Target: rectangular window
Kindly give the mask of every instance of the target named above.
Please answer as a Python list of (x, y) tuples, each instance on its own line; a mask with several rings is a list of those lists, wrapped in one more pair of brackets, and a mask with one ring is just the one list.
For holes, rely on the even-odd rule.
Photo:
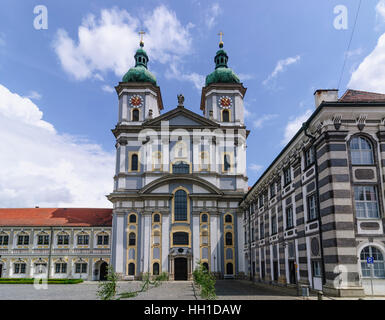
[(87, 273), (87, 263), (76, 263), (75, 266), (75, 273)]
[(36, 263), (35, 266), (35, 271), (34, 269), (35, 274), (38, 273), (45, 273), (47, 269), (47, 264), (45, 263)]
[(89, 243), (89, 235), (78, 235), (78, 245), (88, 245)]
[(67, 273), (67, 263), (56, 263), (55, 266), (55, 273)]
[(254, 232), (254, 228), (252, 226), (251, 231), (251, 241), (254, 242), (255, 240)]
[(307, 197), (308, 215), (308, 220), (310, 221), (314, 220), (318, 217), (318, 213), (316, 199), (316, 194), (313, 194)]
[(0, 245), (8, 245), (9, 237), (8, 235), (4, 235), (0, 236)]
[(259, 208), (262, 208), (264, 205), (264, 198), (262, 193), (259, 197)]
[(261, 240), (264, 239), (265, 236), (264, 231), (264, 224), (262, 221), (260, 224), (260, 238)]
[(313, 277), (321, 277), (321, 262), (319, 261), (312, 261), (312, 267)]
[(100, 245), (108, 245), (109, 240), (109, 236), (107, 235), (99, 235), (97, 238), (97, 244)]
[(290, 206), (286, 208), (286, 228), (289, 229), (294, 227), (294, 221), (293, 208), (294, 207)]
[(270, 186), (270, 198), (273, 198), (276, 194), (276, 188), (275, 183), (272, 183)]
[(277, 232), (277, 219), (276, 215), (273, 215), (271, 218), (271, 229), (272, 235), (276, 234)]
[(69, 243), (69, 235), (58, 235), (57, 242), (58, 245), (68, 245)]
[(18, 236), (18, 240), (17, 245), (28, 245), (29, 243), (29, 236), (27, 235), (20, 235), (22, 236)]
[(284, 170), (284, 184), (285, 186), (289, 184), (291, 181), (291, 167), (288, 167), (288, 168)]
[(313, 164), (315, 160), (314, 148), (312, 147), (305, 151), (305, 168), (306, 168)]
[(14, 273), (17, 274), (25, 274), (26, 270), (26, 264), (24, 263), (15, 263), (14, 266)]
[(37, 244), (40, 245), (48, 245), (49, 243), (49, 236), (47, 235), (38, 235), (38, 240)]
[(355, 201), (356, 213), (357, 218), (379, 218), (378, 204), (376, 186), (354, 186)]

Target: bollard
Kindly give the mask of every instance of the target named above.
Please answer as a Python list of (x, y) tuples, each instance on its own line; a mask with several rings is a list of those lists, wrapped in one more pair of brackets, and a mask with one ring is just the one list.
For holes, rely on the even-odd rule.
[(322, 291), (318, 291), (317, 294), (317, 299), (319, 300), (323, 300), (323, 292)]

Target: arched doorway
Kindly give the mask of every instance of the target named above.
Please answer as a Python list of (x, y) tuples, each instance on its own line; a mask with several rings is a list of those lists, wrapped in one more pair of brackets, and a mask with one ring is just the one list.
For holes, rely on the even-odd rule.
[(100, 273), (99, 279), (100, 281), (104, 281), (107, 280), (108, 270), (108, 264), (106, 262), (102, 262), (100, 266), (100, 270), (99, 275)]
[(188, 274), (187, 266), (187, 258), (179, 257), (178, 257), (174, 259), (174, 267), (175, 273), (174, 280), (187, 280), (187, 272)]

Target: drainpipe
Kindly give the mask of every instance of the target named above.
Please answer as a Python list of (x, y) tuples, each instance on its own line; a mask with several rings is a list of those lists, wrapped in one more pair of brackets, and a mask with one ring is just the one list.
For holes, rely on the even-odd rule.
[(50, 243), (49, 247), (48, 262), (48, 268), (47, 279), (51, 278), (50, 277), (51, 263), (52, 241), (53, 243), (53, 228), (51, 225), (50, 230)]
[(251, 205), (249, 205), (249, 211), (248, 209), (249, 214), (248, 221), (248, 237), (249, 255), (249, 265), (250, 271), (249, 276), (251, 281), (253, 281), (253, 275), (252, 262), (251, 241), (252, 243), (251, 225)]
[[(319, 197), (320, 199), (319, 188), (318, 163), (316, 148), (316, 145), (314, 145), (314, 149), (315, 165), (314, 163), (315, 169), (315, 186), (317, 195), (316, 199), (317, 203), (317, 213), (319, 226), (319, 230), (320, 246), (321, 253), (322, 271), (321, 269), (322, 277), (322, 284), (325, 285), (326, 281), (325, 270), (324, 253), (323, 244), (322, 223), (321, 215), (320, 210), (320, 202)], [(312, 142), (313, 144), (316, 139), (315, 137), (307, 132), (308, 128), (308, 124), (306, 121), (302, 126), (304, 133), (307, 137), (311, 139), (311, 144)]]

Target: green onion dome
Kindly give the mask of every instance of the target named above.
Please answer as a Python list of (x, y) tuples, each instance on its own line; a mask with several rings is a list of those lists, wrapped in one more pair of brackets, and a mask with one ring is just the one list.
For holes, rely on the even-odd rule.
[(135, 67), (129, 69), (128, 71), (123, 77), (122, 81), (125, 82), (150, 82), (155, 85), (156, 85), (156, 78), (147, 68), (147, 64), (149, 60), (148, 56), (143, 48), (143, 42), (140, 43), (141, 48), (140, 48), (136, 51), (135, 58)]
[(228, 68), (227, 64), (228, 60), (228, 56), (226, 52), (222, 49), (223, 45), (223, 41), (219, 44), (220, 50), (218, 50), (214, 59), (216, 66), (214, 71), (206, 77), (206, 86), (207, 86), (213, 83), (240, 83), (239, 79), (232, 69)]

